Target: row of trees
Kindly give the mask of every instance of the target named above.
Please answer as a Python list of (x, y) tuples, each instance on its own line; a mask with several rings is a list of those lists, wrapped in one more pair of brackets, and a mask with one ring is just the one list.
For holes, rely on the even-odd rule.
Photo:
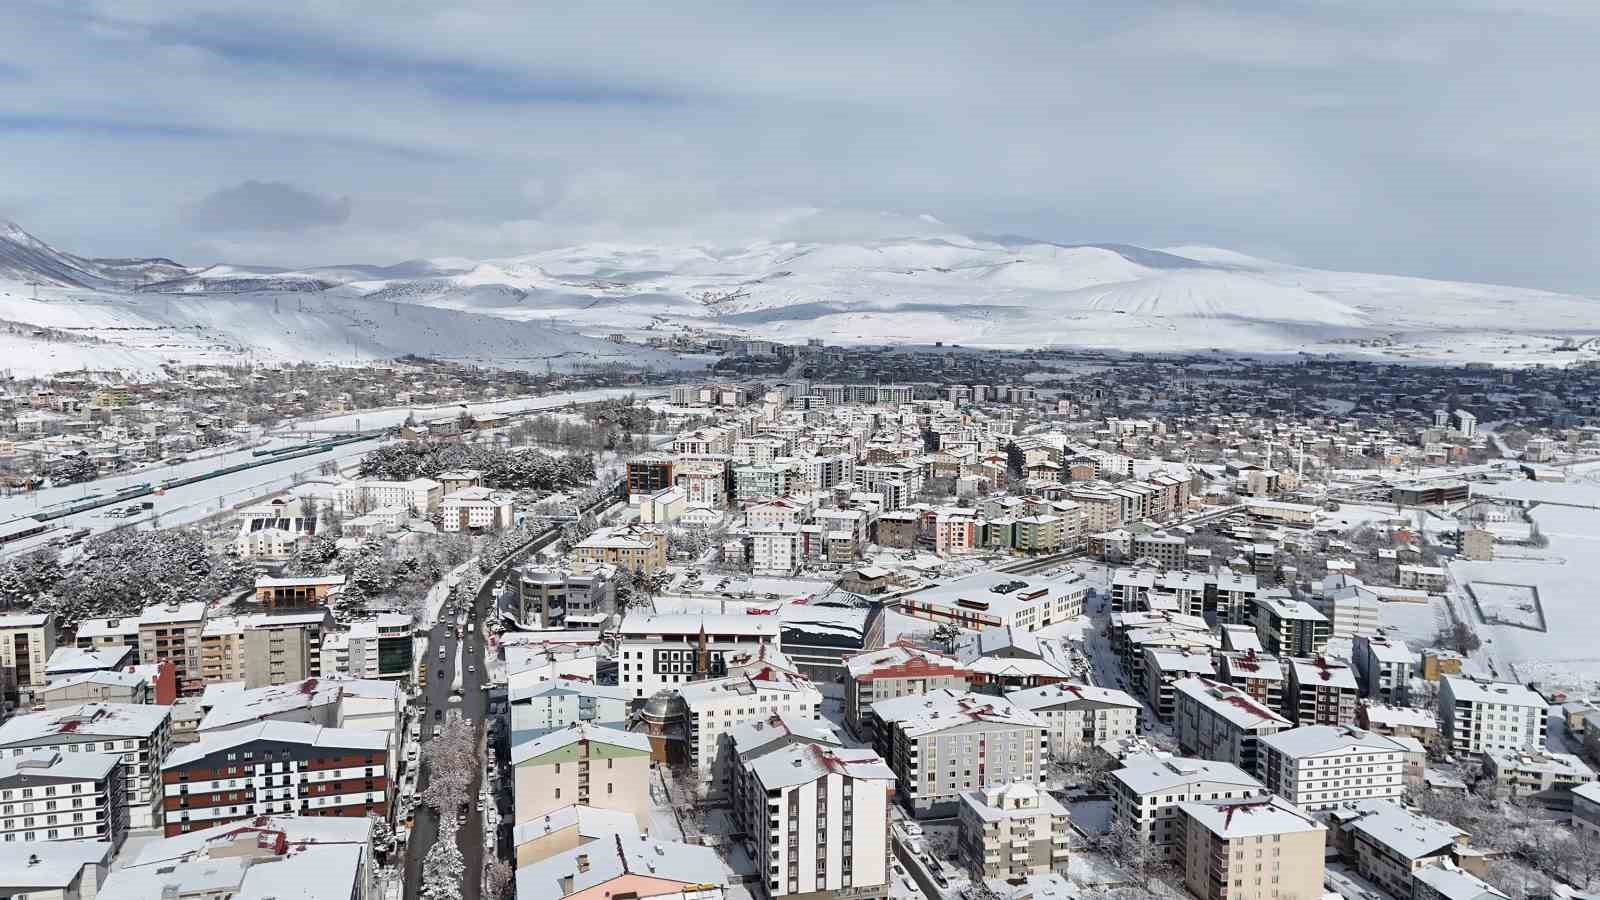
[(510, 450), (481, 444), (461, 443), (436, 444), (418, 441), (408, 441), (385, 445), (370, 452), (361, 462), (358, 473), (364, 477), (397, 480), (436, 476), (444, 472), (462, 469), (474, 469), (482, 472), (484, 485), (496, 489), (550, 491), (589, 482), (595, 478), (593, 458), (588, 454), (557, 456), (530, 449)]
[(154, 531), (127, 529), (104, 533), (84, 541), (81, 555), (69, 565), (62, 565), (58, 551), (46, 548), (8, 561), (0, 568), (0, 605), (55, 614), (58, 629), (71, 632), (83, 619), (135, 615), (152, 606), (229, 597), (254, 586), (255, 570), (247, 561), (212, 552), (199, 531), (185, 528)]

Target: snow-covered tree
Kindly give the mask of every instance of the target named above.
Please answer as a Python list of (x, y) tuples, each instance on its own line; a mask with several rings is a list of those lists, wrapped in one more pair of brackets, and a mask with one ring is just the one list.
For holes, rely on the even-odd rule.
[(438, 835), (423, 860), (420, 895), (425, 900), (461, 900), (464, 893), (465, 860), (457, 843), (455, 817), (453, 811), (450, 815), (440, 814)]

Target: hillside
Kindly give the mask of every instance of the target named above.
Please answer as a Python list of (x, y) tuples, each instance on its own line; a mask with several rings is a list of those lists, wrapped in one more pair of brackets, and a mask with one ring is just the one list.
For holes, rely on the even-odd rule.
[[(1550, 351), (1564, 337), (1600, 333), (1600, 304), (1589, 298), (1528, 289), (1294, 267), (1208, 246), (1150, 249), (1117, 244), (1064, 245), (1018, 238), (980, 238), (944, 234), (869, 241), (756, 241), (740, 244), (639, 245), (596, 243), (492, 260), (415, 260), (387, 266), (356, 264), (299, 270), (239, 265), (187, 267), (165, 260), (95, 260), (64, 254), (12, 226), (0, 235), (0, 319), (68, 329), (138, 352), (245, 353), (277, 358), (371, 358), (405, 351), (525, 364), (529, 361), (617, 359), (615, 346), (580, 334), (669, 332), (695, 327), (796, 341), (814, 337), (841, 343), (949, 343), (1004, 348), (1059, 346), (1144, 351), (1330, 352), (1515, 363), (1571, 361)], [(15, 305), (37, 289), (53, 309)]]

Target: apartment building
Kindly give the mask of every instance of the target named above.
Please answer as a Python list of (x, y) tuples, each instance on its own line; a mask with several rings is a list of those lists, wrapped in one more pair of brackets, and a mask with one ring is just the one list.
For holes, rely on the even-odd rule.
[(1508, 895), (1464, 869), (1444, 859), (1420, 868), (1414, 875), (1411, 894), (1412, 900), (1508, 900)]
[(612, 566), (620, 570), (648, 573), (658, 572), (666, 566), (666, 533), (662, 528), (651, 525), (631, 525), (627, 526), (599, 528), (579, 543), (572, 550), (574, 563), (581, 569), (590, 570), (600, 566)]
[(150, 678), (143, 673), (130, 671), (92, 671), (54, 678), (49, 685), (34, 695), (34, 705), (49, 709), (92, 703), (148, 704), (156, 702), (155, 687)]
[(17, 757), (29, 752), (58, 751), (70, 758), (91, 754), (120, 755), (123, 765), (128, 828), (147, 829), (161, 826), (160, 768), (170, 746), (171, 710), (167, 706), (96, 703), (18, 715), (0, 725), (0, 753)]
[(358, 817), (387, 816), (392, 795), (389, 732), (360, 729), (326, 727), (302, 722), (268, 721), (202, 734), (199, 741), (173, 749), (160, 769), (164, 829), (167, 837), (273, 814)]
[(1274, 710), (1282, 710), (1286, 678), (1283, 665), (1277, 657), (1260, 654), (1254, 648), (1246, 650), (1223, 651), (1213, 654), (1216, 664), (1218, 680), (1239, 688), (1254, 699)]
[(1485, 774), (1493, 777), (1503, 795), (1513, 799), (1531, 800), (1553, 808), (1569, 808), (1572, 804), (1571, 792), (1576, 786), (1596, 782), (1596, 773), (1576, 755), (1547, 751), (1534, 752), (1499, 748), (1484, 751)]
[(937, 623), (951, 623), (974, 630), (988, 626), (1009, 626), (1019, 631), (1032, 631), (1083, 615), (1088, 591), (1088, 581), (1077, 575), (1047, 580), (1000, 572), (989, 571), (975, 574), (913, 592), (901, 598), (900, 612)]
[(1287, 659), (1287, 678), (1283, 712), (1286, 717), (1300, 726), (1315, 724), (1351, 726), (1355, 724), (1359, 693), (1354, 670), (1340, 663), (1320, 657), (1314, 659)]
[(753, 527), (749, 529), (751, 544), (751, 573), (758, 576), (788, 577), (797, 573), (806, 557), (805, 548), (805, 537), (802, 532), (802, 526), (793, 524), (772, 524)]
[(1313, 725), (1291, 729), (1261, 739), (1261, 775), (1268, 790), (1308, 810), (1328, 809), (1350, 801), (1402, 798), (1406, 785), (1405, 775), (1411, 747), (1395, 739), (1349, 727)]
[(43, 900), (93, 900), (111, 895), (99, 892), (110, 872), (117, 850), (111, 843), (95, 841), (60, 841), (48, 843), (0, 843), (0, 896), (22, 899), (37, 897)]
[(1441, 740), (1446, 750), (1453, 754), (1467, 756), (1496, 749), (1542, 751), (1546, 744), (1546, 701), (1533, 691), (1519, 684), (1488, 681), (1462, 676), (1443, 676), (1440, 680), (1438, 706)]
[(417, 478), (404, 481), (389, 481), (372, 479), (341, 483), (337, 494), (341, 509), (347, 514), (358, 515), (384, 508), (402, 508), (414, 515), (427, 516), (437, 509), (443, 497), (443, 487), (439, 482), (426, 478)]
[(1430, 748), (1438, 747), (1440, 743), (1440, 732), (1436, 715), (1433, 711), (1417, 707), (1401, 707), (1363, 702), (1357, 709), (1357, 726), (1389, 737), (1413, 739)]
[(1202, 678), (1184, 678), (1175, 683), (1175, 723), (1180, 752), (1186, 756), (1232, 764), (1246, 772), (1259, 774), (1259, 740), (1293, 727), (1290, 722), (1241, 688)]
[(581, 723), (549, 732), (512, 746), (510, 758), (514, 773), (515, 824), (529, 823), (571, 804), (621, 811), (631, 815), (640, 834), (650, 829), (651, 747), (647, 735), (590, 723)]
[(710, 847), (663, 841), (634, 834), (617, 834), (594, 840), (520, 868), (516, 876), (518, 896), (543, 900), (598, 900), (602, 898), (634, 898), (638, 900), (724, 900), (724, 865), (718, 852)]
[(146, 608), (139, 618), (140, 661), (147, 664), (167, 660), (172, 662), (179, 696), (196, 696), (203, 692), (205, 684), (200, 653), (207, 610), (206, 602), (194, 602)]
[(1184, 859), (1184, 834), (1177, 807), (1180, 803), (1255, 798), (1267, 793), (1258, 780), (1233, 764), (1185, 758), (1142, 758), (1110, 773), (1113, 831), (1134, 835), (1141, 843), (1153, 846), (1165, 860)]
[(1255, 601), (1254, 620), (1259, 638), (1266, 653), (1286, 657), (1313, 657), (1323, 654), (1332, 635), (1332, 627), (1327, 617), (1305, 602), (1278, 596), (1258, 596)]
[(318, 529), (318, 516), (312, 500), (292, 500), (281, 497), (238, 511), (239, 529), (233, 543), (234, 553), (241, 558), (270, 561), (286, 560), (309, 541)]
[(767, 877), (757, 880), (760, 897), (794, 897), (809, 900), (885, 900), (889, 895), (889, 800), (895, 789), (895, 773), (871, 750), (836, 747), (804, 740), (770, 744), (741, 760), (734, 770), (734, 814), (752, 858), (765, 867)]
[(947, 689), (963, 692), (970, 688), (970, 673), (957, 659), (905, 644), (896, 644), (877, 650), (856, 654), (846, 658), (844, 687), (846, 724), (858, 738), (876, 740), (876, 721), (872, 712), (873, 705), (880, 700), (906, 696), (919, 696), (936, 690)]
[(1444, 822), (1415, 813), (1393, 800), (1366, 800), (1342, 804), (1333, 814), (1339, 830), (1338, 838), (1344, 858), (1353, 862), (1356, 872), (1394, 897), (1411, 897), (1414, 875), (1425, 866), (1452, 859), (1455, 850), (1467, 841), (1467, 833)]
[(723, 742), (739, 725), (781, 714), (814, 719), (821, 718), (822, 695), (808, 679), (793, 673), (764, 668), (753, 672), (680, 685), (678, 691), (687, 712), (688, 750), (691, 763), (710, 796), (726, 796), (729, 790), (731, 773), (715, 766), (724, 751)]
[(118, 647), (129, 647), (135, 652), (134, 662), (138, 662), (139, 640), (139, 616), (88, 619), (79, 624), (75, 636), (75, 646), (85, 649), (114, 649)]
[(1000, 697), (941, 690), (920, 697), (906, 696), (877, 702), (872, 708), (889, 752), (885, 755), (899, 782), (899, 799), (917, 817), (952, 815), (958, 808), (961, 793), (995, 784), (1017, 781), (1038, 782), (1047, 762), (1049, 727), (1043, 718)]
[(1572, 818), (1571, 823), (1575, 831), (1585, 840), (1600, 840), (1600, 783), (1591, 781), (1583, 784), (1574, 786), (1571, 791), (1572, 801)]
[(1310, 900), (1324, 896), (1324, 850), (1327, 828), (1310, 815), (1277, 797), (1263, 799), (1181, 803), (1178, 808), (1183, 839), (1184, 886), (1197, 900), (1282, 900), (1289, 897)]
[(1006, 692), (1004, 696), (1010, 702), (1041, 717), (1048, 724), (1049, 736), (1047, 753), (1059, 757), (1064, 757), (1107, 741), (1137, 735), (1141, 705), (1135, 698), (1121, 690), (1081, 684), (1056, 683)]
[(0, 672), (4, 698), (16, 704), (24, 693), (29, 695), (47, 685), (47, 664), (55, 650), (55, 621), (52, 613), (0, 615)]
[(1404, 641), (1378, 636), (1356, 637), (1354, 645), (1355, 665), (1361, 677), (1361, 695), (1379, 703), (1400, 706), (1408, 705), (1410, 697), (1409, 683), (1416, 671), (1415, 657)]
[(958, 817), (960, 825), (959, 847), (966, 866), (976, 879), (1011, 879), (1052, 872), (1065, 874), (1069, 864), (1070, 819), (1066, 808), (1050, 794), (1032, 782), (1013, 782), (962, 793)]
[(759, 654), (765, 649), (780, 650), (780, 626), (768, 617), (740, 615), (648, 614), (630, 613), (617, 628), (618, 685), (631, 691), (635, 698), (650, 697), (663, 688), (675, 688), (696, 680), (722, 677), (729, 674), (729, 661), (738, 656)]
[(979, 525), (976, 509), (947, 507), (935, 511), (934, 531), (935, 553), (942, 557), (966, 555), (980, 550)]
[[(321, 672), (328, 675), (339, 674), (366, 679), (395, 680), (410, 677), (415, 666), (411, 616), (384, 612), (373, 619), (352, 623), (346, 632), (325, 638), (319, 651)], [(330, 656), (329, 645), (337, 639), (343, 645)], [(253, 686), (248, 675), (250, 668), (247, 664), (247, 686)], [(272, 681), (268, 683), (287, 683), (283, 681)]]
[(513, 745), (572, 724), (589, 723), (623, 729), (628, 721), (630, 691), (617, 686), (595, 684), (590, 682), (559, 678), (554, 680), (510, 686), (508, 693), (511, 721), (511, 740)]
[(0, 756), (0, 843), (70, 840), (92, 840), (109, 842), (115, 849), (120, 847), (129, 827), (124, 765), (119, 755), (100, 753), (64, 753), (58, 748)]
[(1185, 646), (1174, 649), (1156, 646), (1146, 646), (1143, 651), (1142, 682), (1146, 695), (1146, 700), (1162, 722), (1172, 721), (1176, 703), (1176, 682), (1193, 677), (1216, 680), (1214, 660), (1206, 649), (1191, 649)]

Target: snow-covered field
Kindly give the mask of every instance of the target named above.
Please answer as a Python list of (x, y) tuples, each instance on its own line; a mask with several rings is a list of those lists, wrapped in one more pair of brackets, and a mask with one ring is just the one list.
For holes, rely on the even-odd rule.
[[(1549, 542), (1545, 548), (1497, 547), (1497, 558), (1490, 562), (1453, 561), (1449, 569), (1457, 584), (1472, 583), (1481, 598), (1485, 582), (1536, 587), (1547, 630), (1541, 631), (1510, 624), (1479, 625), (1486, 651), (1496, 663), (1510, 667), (1517, 681), (1539, 681), (1567, 688), (1600, 686), (1600, 642), (1595, 641), (1594, 628), (1596, 622), (1595, 585), (1600, 583), (1600, 465), (1573, 466), (1567, 483), (1516, 481), (1485, 487), (1478, 493), (1547, 503), (1533, 507), (1531, 516)], [(1517, 593), (1490, 589), (1491, 596), (1518, 604)]]

